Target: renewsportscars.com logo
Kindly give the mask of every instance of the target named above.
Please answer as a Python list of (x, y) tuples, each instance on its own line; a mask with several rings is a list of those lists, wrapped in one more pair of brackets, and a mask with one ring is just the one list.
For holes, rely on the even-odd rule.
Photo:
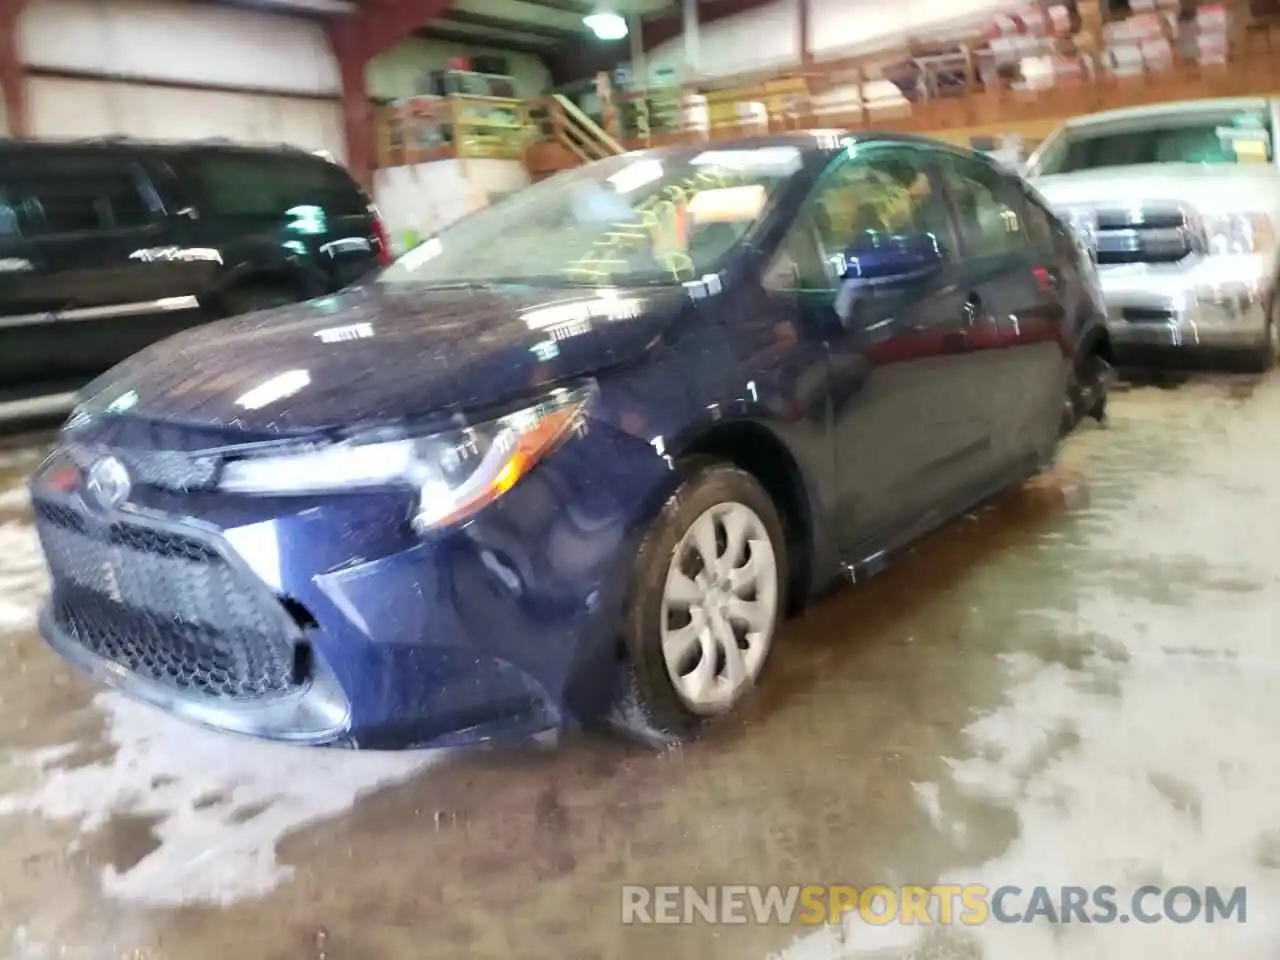
[(954, 884), (855, 887), (848, 885), (745, 885), (699, 886), (686, 885), (626, 886), (621, 887), (621, 922), (625, 924), (839, 924), (851, 913), (871, 925), (959, 925), (1051, 923), (1109, 924), (1114, 923), (1245, 923), (1247, 919), (1247, 888), (1241, 887), (1143, 886), (1125, 894), (1112, 886), (1021, 887)]

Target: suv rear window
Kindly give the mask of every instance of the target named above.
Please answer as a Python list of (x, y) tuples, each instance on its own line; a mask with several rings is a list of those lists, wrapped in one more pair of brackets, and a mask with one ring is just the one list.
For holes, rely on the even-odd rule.
[(213, 214), (232, 217), (277, 218), (298, 207), (319, 207), (331, 216), (353, 216), (367, 214), (368, 203), (348, 173), (336, 164), (317, 157), (227, 152), (179, 159), (172, 165), (193, 185), (199, 204)]

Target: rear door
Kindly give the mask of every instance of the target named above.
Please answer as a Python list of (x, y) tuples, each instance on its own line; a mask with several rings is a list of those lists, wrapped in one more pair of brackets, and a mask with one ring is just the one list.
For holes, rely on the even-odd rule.
[(175, 154), (171, 162), (182, 188), (198, 215), (187, 226), (192, 242), (223, 250), (228, 272), (224, 281), (232, 285), (252, 276), (287, 285), (298, 299), (321, 295), (356, 282), (377, 266), (380, 244), (369, 200), (343, 168), (326, 159), (301, 152), (210, 149)]
[(1021, 182), (982, 158), (946, 152), (939, 159), (960, 232), (967, 263), (964, 285), (972, 292), (969, 339), (982, 388), (978, 398), (991, 440), (987, 479), (995, 481), (1052, 439), (1045, 424), (1057, 424), (1065, 388), (1063, 291), (1068, 278), (1062, 274), (1050, 239), (1043, 235), (1044, 224), (1034, 220)]
[(131, 157), (102, 150), (53, 150), (23, 153), (5, 164), (3, 189), (20, 244), (0, 275), (0, 384), (9, 389), (34, 383), (83, 379), (99, 373), (165, 333), (198, 315), (198, 302), (170, 267), (140, 254), (166, 242), (166, 221), (160, 201), (144, 171)]

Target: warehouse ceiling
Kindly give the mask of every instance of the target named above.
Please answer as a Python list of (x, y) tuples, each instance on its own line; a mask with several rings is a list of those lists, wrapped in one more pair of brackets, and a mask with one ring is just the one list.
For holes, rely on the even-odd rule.
[[(338, 22), (358, 20), (365, 21), (353, 39), (365, 57), (377, 54), (399, 39), (413, 33), (424, 38), (536, 55), (548, 63), (557, 84), (605, 72), (629, 57), (630, 42), (599, 41), (582, 21), (590, 13), (613, 12), (629, 16), (637, 13), (643, 20), (643, 46), (649, 50), (680, 35), (682, 25), (681, 0), (200, 0), (220, 4), (317, 17)], [(698, 0), (700, 22), (710, 23), (765, 4), (771, 0)]]
[[(613, 12), (628, 16), (635, 14), (648, 18), (658, 14), (677, 12), (681, 0), (452, 0), (434, 6), (447, 8), (442, 15), (424, 20), (417, 31), (420, 36), (466, 44), (476, 44), (546, 56), (594, 39), (582, 20), (590, 13)], [(387, 4), (389, 0), (219, 0), (222, 4), (263, 10), (325, 17), (371, 11)]]
[(647, 15), (659, 12), (672, 5), (673, 0), (623, 0), (611, 3), (588, 0), (455, 0), (446, 14), (426, 22), (420, 32), (421, 36), (464, 43), (479, 44), (542, 55), (551, 55), (566, 47), (593, 40), (583, 21), (585, 15), (603, 10), (625, 14), (634, 13)]

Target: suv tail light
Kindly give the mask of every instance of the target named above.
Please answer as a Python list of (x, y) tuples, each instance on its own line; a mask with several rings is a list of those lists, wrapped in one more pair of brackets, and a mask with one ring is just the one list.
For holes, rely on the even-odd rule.
[(371, 207), (370, 211), (372, 215), (372, 227), (378, 248), (377, 257), (379, 264), (385, 266), (390, 265), (394, 260), (391, 239), (387, 226), (376, 207)]

